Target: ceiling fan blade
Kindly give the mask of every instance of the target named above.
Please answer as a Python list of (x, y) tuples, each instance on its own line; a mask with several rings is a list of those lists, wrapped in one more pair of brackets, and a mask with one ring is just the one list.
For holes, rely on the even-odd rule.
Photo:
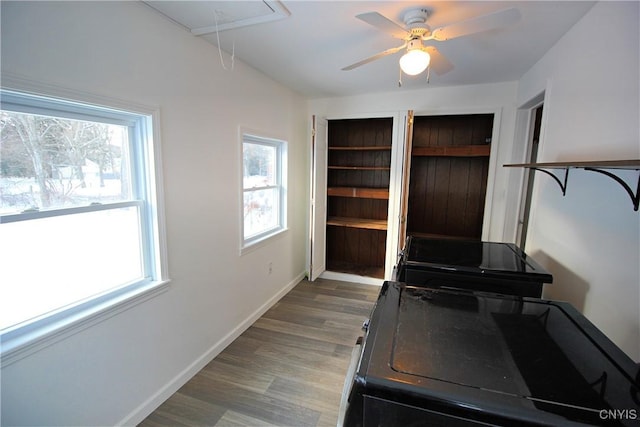
[(406, 39), (408, 37), (408, 33), (406, 29), (399, 25), (377, 12), (370, 12), (361, 14), (355, 16), (357, 18), (387, 33), (396, 38), (402, 39)]
[(441, 75), (446, 73), (450, 71), (454, 68), (453, 64), (433, 46), (427, 46), (422, 50), (425, 50), (431, 57), (430, 67), (436, 74)]
[(404, 45), (394, 48), (388, 49), (375, 55), (350, 65), (341, 69), (344, 71), (348, 71), (358, 67), (366, 64), (383, 57), (397, 52), (403, 49), (407, 46), (407, 43), (402, 44)]
[(459, 37), (503, 27), (518, 21), (521, 16), (518, 8), (509, 8), (489, 14), (456, 23), (436, 29), (425, 39), (434, 39), (439, 41), (443, 41)]

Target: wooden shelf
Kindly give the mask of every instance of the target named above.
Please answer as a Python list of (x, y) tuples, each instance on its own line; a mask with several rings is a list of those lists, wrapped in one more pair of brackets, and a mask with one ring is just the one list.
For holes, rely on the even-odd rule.
[(387, 230), (387, 220), (379, 220), (358, 218), (338, 217), (328, 217), (327, 221), (327, 225), (343, 227), (366, 229), (377, 230)]
[(329, 146), (328, 148), (329, 150), (344, 151), (376, 151), (374, 150), (382, 151), (391, 150), (392, 146)]
[[(552, 177), (561, 188), (563, 196), (566, 194), (568, 174), (570, 169), (582, 169), (598, 173), (609, 177), (621, 185), (630, 197), (634, 207), (634, 211), (638, 211), (640, 206), (640, 174), (639, 172), (637, 187), (634, 193), (630, 186), (622, 178), (607, 170), (633, 170), (640, 171), (640, 159), (633, 159), (629, 160), (590, 161), (533, 163), (511, 164), (505, 164), (504, 167), (517, 167), (533, 169), (544, 173)], [(564, 179), (562, 180), (548, 169), (564, 169)]]
[(412, 147), (411, 155), (416, 156), (452, 157), (486, 157), (490, 156), (491, 145), (488, 144), (484, 145), (475, 145), (453, 146)]
[(514, 164), (505, 164), (504, 167), (542, 168), (549, 169), (560, 169), (583, 168), (615, 169), (634, 170), (640, 170), (640, 159), (634, 159), (632, 160), (621, 160), (599, 161), (587, 161), (565, 162), (530, 163)]
[(389, 199), (389, 192), (387, 188), (372, 188), (350, 187), (328, 187), (327, 190), (327, 196), (333, 196), (357, 198), (382, 199)]
[(390, 171), (390, 167), (378, 167), (358, 166), (328, 166), (328, 169), (335, 170), (353, 170), (374, 171)]

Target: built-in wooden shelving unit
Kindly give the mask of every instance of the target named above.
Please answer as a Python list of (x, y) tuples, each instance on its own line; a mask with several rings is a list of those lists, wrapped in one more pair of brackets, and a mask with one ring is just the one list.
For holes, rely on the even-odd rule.
[[(635, 159), (631, 160), (588, 161), (564, 162), (529, 163), (517, 164), (505, 164), (504, 167), (517, 167), (533, 169), (544, 173), (550, 176), (557, 182), (561, 189), (564, 196), (566, 194), (569, 169), (582, 169), (595, 172), (609, 177), (621, 185), (630, 197), (633, 203), (634, 211), (638, 211), (640, 204), (640, 172), (638, 177), (638, 181), (635, 192), (632, 190), (630, 185), (617, 175), (608, 170), (633, 170), (640, 171), (640, 159)], [(562, 179), (549, 170), (564, 170), (564, 176)]]
[(328, 270), (382, 278), (384, 274), (391, 157), (393, 122), (391, 118), (374, 118), (372, 119), (356, 119), (330, 120), (328, 130), (327, 201), (327, 218), (326, 257)]

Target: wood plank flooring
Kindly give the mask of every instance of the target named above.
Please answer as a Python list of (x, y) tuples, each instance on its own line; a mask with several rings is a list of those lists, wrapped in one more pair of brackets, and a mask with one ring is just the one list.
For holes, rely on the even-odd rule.
[(319, 279), (314, 282), (302, 281), (186, 384), (141, 423), (141, 427), (176, 426), (335, 426), (343, 384), (352, 349), (357, 337), (362, 334), (361, 324), (369, 316), (381, 288), (375, 286)]

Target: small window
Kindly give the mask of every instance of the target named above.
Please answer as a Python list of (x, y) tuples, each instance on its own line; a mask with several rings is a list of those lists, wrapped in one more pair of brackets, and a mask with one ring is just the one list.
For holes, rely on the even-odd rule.
[(242, 221), (243, 233), (242, 247), (244, 248), (280, 232), (286, 228), (286, 193), (284, 185), (285, 180), (286, 148), (286, 143), (283, 141), (244, 134), (242, 143), (243, 197), (243, 217)]
[(152, 116), (45, 97), (1, 91), (0, 120), (0, 332), (5, 343), (25, 331), (50, 327), (51, 323), (64, 324), (64, 318), (75, 318), (98, 306), (103, 307), (129, 292), (140, 292), (164, 280), (161, 267), (158, 216), (152, 131)]

